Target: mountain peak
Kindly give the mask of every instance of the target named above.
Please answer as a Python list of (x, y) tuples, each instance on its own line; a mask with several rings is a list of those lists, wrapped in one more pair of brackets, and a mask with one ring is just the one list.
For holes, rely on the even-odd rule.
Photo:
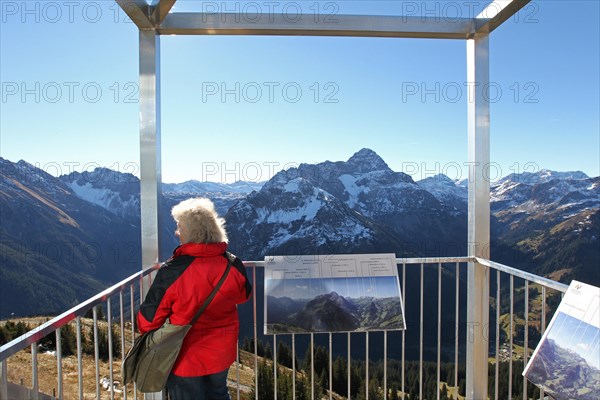
[(381, 170), (390, 171), (392, 170), (389, 167), (381, 157), (377, 153), (372, 150), (367, 148), (363, 148), (357, 152), (351, 157), (348, 159), (347, 164), (353, 167), (358, 172), (368, 172)]

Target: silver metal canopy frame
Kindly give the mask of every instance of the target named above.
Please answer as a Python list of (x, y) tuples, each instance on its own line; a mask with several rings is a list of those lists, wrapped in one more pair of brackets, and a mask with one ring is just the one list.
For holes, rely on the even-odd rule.
[[(152, 0), (149, 5), (145, 0), (115, 0), (140, 29), (140, 160), (141, 182), (142, 263), (145, 268), (150, 268), (158, 261), (160, 228), (159, 219), (161, 180), (160, 101), (160, 35), (240, 35), (337, 36), (460, 39), (465, 40), (467, 45), (468, 117), (469, 183), (468, 212), (468, 256), (476, 261), (470, 263), (467, 286), (468, 310), (467, 318), (468, 328), (466, 365), (467, 399), (487, 399), (488, 340), (486, 332), (489, 316), (489, 267), (476, 260), (489, 259), (490, 227), (489, 181), (490, 149), (490, 120), (489, 97), (485, 93), (489, 85), (489, 35), (531, 0), (496, 0), (474, 18), (448, 18), (425, 16), (334, 15), (329, 18), (305, 18), (298, 20), (275, 14), (249, 14), (242, 18), (234, 13), (211, 12), (191, 13), (169, 12), (177, 0)], [(160, 398), (160, 393), (146, 397)]]

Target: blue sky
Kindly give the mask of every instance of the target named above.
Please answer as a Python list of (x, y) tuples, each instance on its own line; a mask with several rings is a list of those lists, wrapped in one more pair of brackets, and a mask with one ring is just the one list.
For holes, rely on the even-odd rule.
[(551, 330), (549, 331), (548, 338), (555, 340), (557, 344), (578, 354), (585, 359), (592, 366), (600, 370), (600, 360), (599, 356), (600, 342), (600, 329), (592, 325), (586, 323), (579, 319), (572, 317), (567, 314), (560, 312)]
[[(410, 173), (417, 180), (443, 171), (453, 178), (467, 177), (466, 70), (466, 43), (460, 40), (288, 37), (189, 37), (162, 37), (162, 161), (164, 182), (178, 182), (190, 179), (221, 181), (268, 179), (274, 171), (300, 163), (345, 160), (364, 146), (375, 150), (394, 170)], [(138, 77), (138, 30), (111, 1), (53, 2), (0, 0), (0, 79), (1, 83), (0, 156), (13, 161), (24, 159), (54, 174), (103, 166), (137, 174), (139, 162), (137, 85)], [(591, 176), (600, 176), (599, 73), (599, 1), (535, 1), (490, 35), (490, 77), (496, 92), (491, 108), (491, 158), (494, 165), (492, 179), (514, 172), (542, 170), (581, 170)], [(274, 12), (297, 3), (303, 16), (311, 15), (316, 4), (323, 12), (389, 14), (434, 12), (442, 18), (468, 14), (468, 3), (482, 9), (484, 2), (441, 1), (413, 2), (326, 2), (278, 2)], [(222, 2), (194, 2), (178, 0), (175, 11), (199, 10)], [(243, 10), (244, 3), (228, 2), (228, 8)], [(269, 2), (255, 2), (265, 11)]]
[(289, 297), (293, 299), (311, 299), (319, 295), (335, 292), (344, 297), (349, 298), (372, 297), (383, 298), (400, 296), (399, 289), (398, 278), (393, 276), (388, 276), (380, 277), (337, 278), (305, 279), (267, 279), (267, 294), (276, 297)]

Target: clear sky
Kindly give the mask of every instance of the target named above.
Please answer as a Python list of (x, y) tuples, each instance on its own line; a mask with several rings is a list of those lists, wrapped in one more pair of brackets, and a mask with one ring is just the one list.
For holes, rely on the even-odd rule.
[[(221, 181), (268, 179), (276, 170), (299, 163), (346, 160), (363, 146), (375, 150), (394, 170), (410, 173), (417, 180), (442, 171), (452, 178), (465, 178), (467, 157), (466, 42), (459, 40), (294, 37), (170, 36), (161, 38), (162, 66), (162, 161), (164, 182), (179, 182), (190, 179)], [(15, 162), (22, 158), (54, 174), (91, 169), (99, 165), (137, 174), (139, 162), (137, 85), (138, 77), (138, 31), (113, 1), (1, 1), (0, 70), (1, 91), (0, 156)], [(512, 173), (546, 168), (556, 170), (581, 170), (591, 176), (600, 176), (599, 75), (599, 0), (571, 1), (536, 0), (490, 35), (491, 108), (491, 160), (496, 164), (491, 179)], [(263, 12), (284, 12), (309, 18), (317, 7), (323, 14), (359, 13), (409, 15), (430, 13), (449, 19), (482, 9), (484, 1), (426, 1), (320, 2), (312, 1), (252, 2)], [(222, 2), (198, 2), (179, 0), (174, 11), (221, 9)], [(227, 7), (244, 17), (246, 2), (227, 2)]]
[(295, 299), (302, 299), (313, 298), (319, 295), (335, 292), (344, 297), (349, 298), (371, 297), (384, 298), (400, 296), (398, 282), (398, 278), (393, 276), (377, 277), (335, 278), (307, 279), (267, 279), (267, 294), (277, 297), (289, 297)]
[(586, 323), (579, 319), (572, 317), (567, 314), (560, 312), (554, 325), (549, 333), (548, 338), (555, 340), (557, 344), (578, 354), (589, 362), (589, 364), (597, 369), (600, 369), (600, 359), (599, 355), (600, 345), (600, 332), (599, 328)]

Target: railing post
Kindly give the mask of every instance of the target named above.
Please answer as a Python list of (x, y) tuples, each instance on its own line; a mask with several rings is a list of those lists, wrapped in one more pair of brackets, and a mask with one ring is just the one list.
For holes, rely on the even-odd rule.
[(5, 399), (9, 398), (8, 397), (8, 378), (7, 363), (6, 359), (2, 360), (0, 368), (1, 368), (0, 377), (0, 398)]
[[(467, 40), (468, 121), (468, 146), (469, 168), (468, 201), (468, 256), (489, 259), (490, 227), (490, 187), (489, 176), (490, 154), (490, 134), (489, 83), (489, 34), (484, 33)], [(471, 262), (468, 269), (467, 288), (467, 300), (466, 395), (467, 399), (479, 400), (487, 398), (488, 364), (488, 338), (487, 331), (489, 320), (489, 269), (479, 263)]]

